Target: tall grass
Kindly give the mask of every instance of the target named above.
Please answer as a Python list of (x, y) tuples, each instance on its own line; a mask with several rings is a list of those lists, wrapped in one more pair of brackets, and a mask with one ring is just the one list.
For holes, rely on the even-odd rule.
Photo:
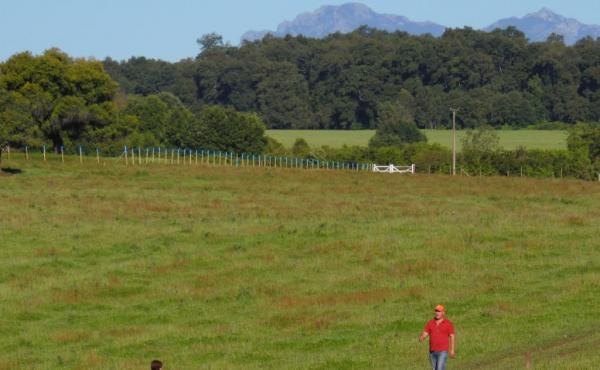
[(145, 369), (153, 358), (160, 358), (168, 369), (230, 368), (317, 369), (332, 368), (427, 369), (426, 347), (416, 341), (436, 303), (444, 303), (457, 329), (458, 358), (450, 363), (451, 368), (524, 368), (529, 360), (534, 368), (595, 368), (600, 337), (595, 328), (600, 322), (594, 312), (600, 304), (600, 242), (600, 188), (597, 183), (511, 178), (455, 178), (432, 176), (402, 177), (367, 173), (189, 166), (126, 167), (109, 163), (101, 165), (13, 160), (2, 165), (24, 171), (17, 175), (0, 175), (0, 342), (0, 369)]

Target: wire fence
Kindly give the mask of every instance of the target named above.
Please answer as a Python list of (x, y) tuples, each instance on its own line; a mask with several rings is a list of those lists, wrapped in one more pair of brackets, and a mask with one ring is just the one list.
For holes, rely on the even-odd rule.
[(26, 147), (17, 149), (9, 147), (2, 148), (2, 157), (7, 160), (22, 159), (29, 161), (62, 162), (95, 163), (99, 165), (108, 163), (112, 163), (116, 165), (137, 166), (157, 164), (168, 165), (202, 165), (248, 167), (262, 167), (359, 171), (373, 171), (374, 163), (343, 161), (323, 160), (291, 156), (282, 156), (201, 149), (154, 147), (145, 148), (139, 147), (124, 146), (122, 152), (117, 156), (105, 155), (101, 149), (97, 147), (76, 146), (67, 148), (61, 147), (49, 149), (46, 145), (41, 147)]

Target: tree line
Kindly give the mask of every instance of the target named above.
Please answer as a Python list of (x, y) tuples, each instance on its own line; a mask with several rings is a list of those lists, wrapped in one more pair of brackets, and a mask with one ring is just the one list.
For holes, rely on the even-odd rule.
[(403, 114), (420, 128), (450, 127), (449, 107), (459, 108), (458, 125), (463, 128), (474, 128), (482, 125), (524, 127), (544, 122), (561, 122), (569, 124), (600, 121), (600, 40), (586, 38), (571, 46), (566, 46), (561, 35), (551, 35), (546, 42), (530, 43), (523, 33), (512, 27), (485, 32), (469, 28), (448, 30), (440, 37), (414, 36), (401, 32), (390, 33), (363, 27), (349, 34), (334, 34), (324, 39), (313, 39), (300, 36), (280, 38), (268, 36), (261, 41), (247, 42), (238, 47), (223, 44), (219, 35), (206, 35), (199, 41), (201, 51), (198, 56), (173, 63), (137, 57), (121, 62), (107, 59), (103, 62), (106, 69), (126, 93), (148, 95), (167, 91), (175, 95), (192, 110), (207, 104), (227, 105), (244, 112), (256, 112), (270, 129), (376, 129), (382, 105), (390, 103), (401, 107)]
[(125, 145), (148, 147), (160, 145), (181, 148), (210, 148), (216, 150), (262, 152), (266, 146), (265, 125), (256, 114), (240, 112), (231, 107), (205, 105), (200, 109), (192, 111), (173, 93), (163, 91), (150, 94), (136, 95), (124, 93), (105, 70), (101, 62), (83, 59), (74, 59), (57, 49), (51, 49), (36, 57), (28, 52), (16, 54), (0, 65), (0, 147), (7, 145), (14, 147), (38, 147), (45, 145), (50, 149), (71, 148), (77, 145), (100, 147), (105, 154), (119, 153)]
[[(576, 124), (579, 120), (598, 121), (598, 82), (600, 78), (600, 40), (584, 39), (572, 47), (566, 47), (559, 37), (553, 36), (545, 43), (528, 43), (523, 34), (511, 28), (487, 33), (469, 29), (449, 30), (440, 38), (383, 32), (362, 28), (348, 35), (337, 34), (321, 40), (300, 37), (272, 38), (235, 47), (224, 45), (219, 35), (208, 35), (199, 40), (202, 50), (196, 58), (174, 63), (138, 58), (122, 62), (76, 59), (55, 48), (36, 56), (26, 52), (16, 54), (0, 65), (0, 147), (46, 146), (55, 150), (81, 145), (98, 147), (106, 154), (118, 154), (124, 146), (195, 148), (252, 153), (292, 154), (326, 160), (387, 163), (416, 163), (421, 171), (446, 172), (450, 163), (448, 149), (428, 143), (418, 128), (449, 126), (449, 107), (460, 107), (459, 126), (478, 129), (470, 133), (459, 160), (466, 172), (484, 174), (507, 174), (525, 171), (525, 175), (563, 175), (591, 179), (600, 171), (600, 124)], [(521, 126), (556, 119), (571, 127), (568, 151), (505, 151), (489, 139), (488, 124)], [(312, 148), (301, 141), (290, 149), (265, 136), (266, 126), (280, 128), (378, 128), (368, 147)]]

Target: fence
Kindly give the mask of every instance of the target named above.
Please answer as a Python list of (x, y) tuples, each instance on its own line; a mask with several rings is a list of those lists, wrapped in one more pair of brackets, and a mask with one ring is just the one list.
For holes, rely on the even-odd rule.
[(60, 147), (50, 150), (45, 145), (39, 148), (25, 147), (17, 151), (8, 147), (2, 149), (5, 158), (9, 160), (19, 157), (26, 160), (59, 161), (63, 163), (75, 159), (80, 163), (94, 162), (100, 164), (110, 160), (116, 165), (135, 166), (156, 164), (171, 165), (200, 165), (260, 167), (310, 169), (340, 170), (353, 171), (372, 171), (374, 164), (368, 163), (323, 160), (308, 158), (281, 156), (200, 149), (154, 147), (148, 148), (125, 146), (119, 156), (105, 156), (99, 148), (87, 149), (82, 146), (78, 146), (70, 148)]
[(382, 166), (374, 165), (373, 168), (373, 172), (378, 173), (402, 174), (408, 174), (406, 173), (415, 174), (416, 172), (416, 167), (414, 163), (410, 166), (396, 166), (391, 164), (388, 166)]

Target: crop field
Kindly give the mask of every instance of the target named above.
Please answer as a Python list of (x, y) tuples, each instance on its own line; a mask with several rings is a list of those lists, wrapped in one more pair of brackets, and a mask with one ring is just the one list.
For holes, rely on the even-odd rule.
[[(354, 131), (316, 130), (268, 130), (267, 135), (277, 140), (287, 147), (291, 147), (297, 138), (303, 138), (312, 146), (322, 146), (326, 145), (336, 148), (346, 145), (350, 145), (366, 146), (375, 132), (370, 130)], [(506, 149), (515, 149), (519, 147), (525, 147), (529, 149), (566, 149), (566, 141), (568, 134), (566, 131), (531, 130), (500, 130), (496, 131), (500, 138), (500, 145)], [(448, 130), (423, 130), (431, 143), (438, 143), (444, 146), (451, 148), (452, 142), (452, 132)], [(457, 145), (460, 151), (462, 140), (465, 134), (465, 131), (457, 131)]]
[(166, 369), (428, 369), (427, 346), (417, 340), (437, 303), (445, 304), (457, 331), (457, 359), (449, 361), (448, 369), (592, 369), (600, 362), (600, 319), (595, 312), (600, 305), (600, 183), (552, 179), (395, 176), (358, 172), (205, 166), (147, 165), (128, 167), (108, 161), (99, 166), (69, 157), (66, 163), (17, 160), (3, 161), (0, 179), (0, 369), (145, 369), (154, 357), (163, 360)]

